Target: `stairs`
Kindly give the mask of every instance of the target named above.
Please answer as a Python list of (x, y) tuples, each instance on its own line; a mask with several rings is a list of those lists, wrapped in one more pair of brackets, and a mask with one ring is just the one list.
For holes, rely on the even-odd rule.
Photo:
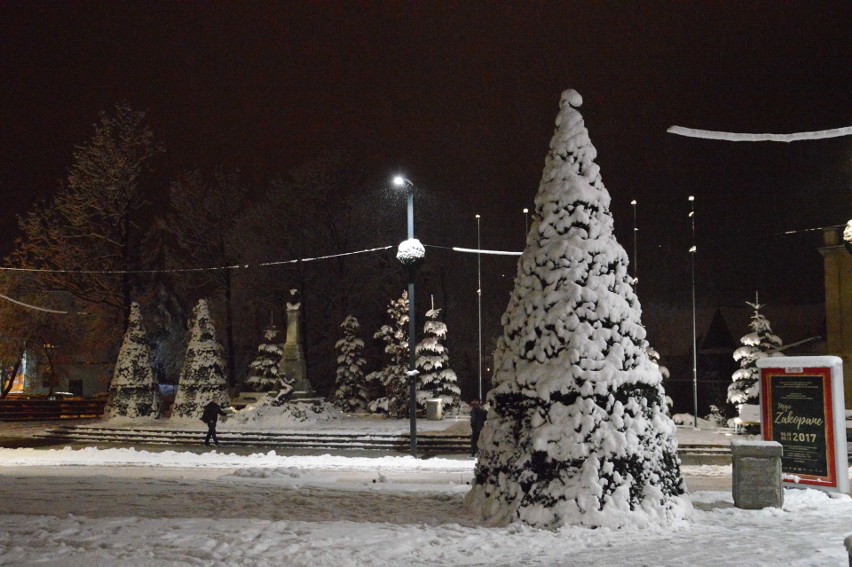
[[(365, 450), (407, 453), (410, 448), (409, 434), (328, 432), (318, 431), (281, 432), (229, 431), (225, 430), (216, 433), (220, 443), (229, 446), (262, 447), (310, 450)], [(62, 442), (116, 444), (143, 444), (198, 445), (206, 434), (206, 430), (171, 430), (155, 428), (114, 428), (79, 425), (65, 425), (51, 428), (35, 437)], [(463, 435), (449, 435), (431, 432), (421, 432), (417, 437), (418, 451), (433, 453), (468, 453), (470, 446), (470, 437)]]

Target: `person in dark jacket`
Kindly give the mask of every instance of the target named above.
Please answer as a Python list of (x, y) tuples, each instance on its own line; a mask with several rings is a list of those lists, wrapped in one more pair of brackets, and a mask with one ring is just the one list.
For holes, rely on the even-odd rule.
[(471, 447), (470, 452), (471, 456), (476, 456), (477, 452), (477, 446), (480, 433), (485, 423), (487, 415), (486, 411), (481, 405), (480, 400), (476, 399), (471, 401), (470, 422), (472, 434), (471, 437)]
[(223, 416), (227, 415), (215, 401), (210, 401), (205, 407), (201, 419), (208, 425), (208, 431), (205, 439), (204, 444), (209, 446), (211, 437), (216, 447), (220, 444), (217, 439), (216, 434), (216, 427), (219, 415)]

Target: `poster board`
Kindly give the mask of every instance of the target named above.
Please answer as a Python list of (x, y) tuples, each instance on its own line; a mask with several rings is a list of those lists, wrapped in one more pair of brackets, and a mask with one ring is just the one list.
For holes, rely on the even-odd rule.
[(771, 357), (758, 360), (757, 365), (760, 370), (761, 426), (763, 440), (779, 442), (783, 446), (782, 472), (785, 485), (810, 487), (828, 491), (849, 493), (848, 466), (842, 369), (842, 359), (832, 356), (814, 357)]

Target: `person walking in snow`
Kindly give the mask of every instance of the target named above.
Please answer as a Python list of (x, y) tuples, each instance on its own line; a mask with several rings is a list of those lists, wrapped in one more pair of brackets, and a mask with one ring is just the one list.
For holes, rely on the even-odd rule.
[(472, 434), (471, 437), (471, 445), (470, 452), (471, 456), (476, 456), (477, 452), (477, 446), (480, 433), (485, 423), (487, 415), (486, 411), (481, 405), (478, 399), (471, 400), (470, 422)]
[(219, 415), (223, 416), (227, 415), (215, 401), (211, 401), (204, 408), (201, 420), (206, 423), (208, 427), (208, 431), (205, 439), (204, 444), (209, 446), (211, 437), (216, 447), (220, 444), (216, 436), (216, 427)]

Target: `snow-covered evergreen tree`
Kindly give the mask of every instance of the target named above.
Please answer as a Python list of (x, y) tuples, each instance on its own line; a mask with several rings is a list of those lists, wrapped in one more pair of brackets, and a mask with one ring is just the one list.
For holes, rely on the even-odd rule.
[(427, 320), (424, 326), (424, 337), (415, 347), (416, 357), (416, 368), (418, 372), (417, 404), (420, 411), (425, 409), (425, 400), (439, 398), (443, 399), (443, 409), (447, 412), (457, 412), (460, 405), (460, 391), (456, 374), (450, 367), (448, 351), (444, 344), (447, 334), (447, 325), (438, 319), (441, 310), (433, 308), (426, 313)]
[(152, 366), (152, 355), (148, 344), (139, 304), (134, 301), (131, 305), (127, 328), (115, 367), (112, 380), (110, 384), (108, 402), (104, 413), (108, 417), (155, 417), (159, 414), (160, 400), (158, 385)]
[(391, 323), (384, 325), (374, 334), (374, 339), (379, 339), (385, 344), (384, 351), (387, 356), (387, 364), (381, 372), (381, 381), (384, 387), (384, 397), (377, 400), (373, 400), (370, 405), (371, 411), (379, 411), (383, 409), (389, 414), (400, 417), (408, 414), (408, 385), (407, 380), (408, 358), (408, 335), (407, 328), (409, 319), (408, 312), (408, 291), (403, 291), (401, 297), (390, 302), (387, 311)]
[(200, 417), (204, 407), (212, 400), (223, 406), (229, 403), (227, 380), (224, 373), (221, 345), (217, 342), (215, 329), (206, 300), (201, 299), (193, 309), (190, 325), (190, 337), (184, 359), (172, 412), (172, 417), (182, 418), (187, 417)]
[(479, 442), (480, 456), (466, 506), (491, 525), (518, 521), (548, 529), (570, 524), (614, 527), (667, 522), (685, 516), (690, 509), (676, 451), (675, 426), (666, 413), (660, 370), (648, 357), (646, 335), (640, 319), (641, 309), (627, 271), (627, 254), (614, 237), (609, 195), (594, 162), (596, 153), (578, 110), (583, 98), (574, 90), (564, 91), (535, 205), (535, 217), (518, 268), (513, 292), (502, 320), (503, 332), (495, 353), (494, 387), (488, 394), (489, 414)]
[(363, 340), (359, 337), (360, 325), (356, 317), (349, 314), (342, 323), (343, 337), (334, 345), (339, 353), (337, 360), (338, 366), (336, 374), (335, 391), (333, 398), (334, 405), (344, 411), (351, 412), (366, 410), (369, 402), (364, 368), (366, 364), (363, 354), (365, 345)]
[(759, 400), (759, 381), (760, 373), (755, 361), (768, 356), (783, 356), (779, 351), (782, 345), (781, 339), (773, 333), (769, 321), (760, 313), (760, 309), (766, 305), (759, 304), (757, 298), (754, 303), (746, 302), (754, 310), (749, 327), (753, 331), (740, 338), (742, 346), (735, 350), (733, 357), (740, 367), (732, 376), (733, 383), (728, 386), (728, 401), (738, 406), (745, 404), (757, 404)]
[(280, 333), (276, 325), (272, 325), (264, 331), (263, 340), (258, 347), (255, 359), (250, 363), (246, 383), (253, 391), (262, 392), (277, 391), (281, 389), (282, 382), (287, 383), (280, 369), (280, 362), (283, 356), (283, 344), (280, 339)]

